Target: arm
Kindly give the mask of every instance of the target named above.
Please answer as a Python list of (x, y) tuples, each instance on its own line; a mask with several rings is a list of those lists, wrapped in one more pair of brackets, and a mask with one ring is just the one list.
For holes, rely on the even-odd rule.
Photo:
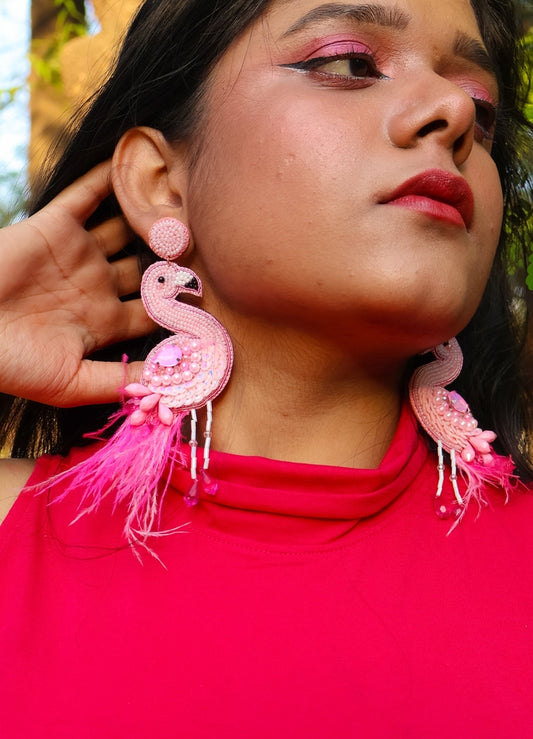
[[(98, 362), (86, 359), (87, 355), (104, 346), (148, 333), (154, 327), (139, 299), (124, 302), (119, 299), (139, 289), (140, 277), (136, 257), (129, 257), (110, 263), (108, 258), (122, 249), (133, 236), (124, 219), (117, 217), (87, 231), (83, 226), (102, 200), (110, 194), (110, 162), (98, 166), (69, 187), (42, 210), (28, 219), (0, 231), (0, 391), (57, 406), (68, 406), (117, 401), (119, 397), (118, 389), (124, 384), (124, 366), (120, 363)], [(142, 363), (133, 363), (127, 367), (127, 381), (136, 380)]]

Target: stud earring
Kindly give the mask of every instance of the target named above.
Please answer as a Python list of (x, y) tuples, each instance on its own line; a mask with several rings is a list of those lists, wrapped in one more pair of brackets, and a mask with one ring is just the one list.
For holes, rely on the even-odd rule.
[[(497, 437), (493, 431), (480, 429), (466, 402), (457, 392), (448, 390), (444, 387), (457, 378), (462, 368), (463, 356), (457, 339), (453, 338), (432, 350), (436, 360), (415, 369), (409, 384), (410, 403), (421, 426), (437, 444), (438, 462), (438, 480), (435, 501), (435, 513), (441, 518), (455, 518), (457, 522), (463, 515), (470, 501), (475, 499), (480, 507), (487, 502), (483, 495), (483, 484), (500, 486), (507, 496), (515, 481), (512, 459), (495, 454), (491, 444)], [(443, 494), (444, 480), (444, 451), (449, 455), (451, 469), (450, 480), (454, 496), (451, 502), (445, 502)], [(457, 479), (457, 470), (466, 482), (466, 490), (461, 494)]]
[[(141, 286), (141, 297), (147, 312), (156, 323), (172, 332), (171, 336), (162, 341), (150, 351), (145, 361), (141, 382), (127, 385), (124, 390), (127, 399), (122, 408), (110, 420), (108, 426), (120, 419), (124, 421), (107, 443), (87, 460), (58, 477), (72, 477), (68, 490), (74, 486), (85, 490), (81, 504), (81, 515), (97, 509), (104, 497), (114, 492), (114, 505), (126, 504), (128, 512), (123, 533), (130, 543), (145, 545), (147, 537), (153, 534), (160, 508), (174, 464), (186, 465), (184, 456), (178, 451), (184, 417), (191, 415), (190, 461), (191, 488), (185, 498), (186, 504), (193, 505), (198, 501), (201, 486), (206, 493), (216, 494), (216, 486), (207, 475), (211, 440), (212, 402), (226, 386), (232, 369), (233, 349), (229, 336), (217, 319), (199, 308), (176, 300), (180, 294), (202, 295), (202, 284), (195, 272), (172, 262), (185, 252), (189, 243), (189, 231), (184, 224), (173, 218), (163, 218), (153, 224), (149, 236), (149, 247), (164, 260), (152, 264), (144, 273)], [(205, 443), (202, 469), (198, 472), (197, 455), (197, 410), (206, 407)]]

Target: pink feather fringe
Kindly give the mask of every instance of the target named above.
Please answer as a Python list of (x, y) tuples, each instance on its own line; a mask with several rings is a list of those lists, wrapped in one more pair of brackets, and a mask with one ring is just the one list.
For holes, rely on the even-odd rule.
[(451, 527), (449, 533), (455, 528), (464, 515), (469, 505), (473, 500), (478, 504), (478, 514), (484, 506), (488, 506), (489, 502), (485, 496), (484, 491), (488, 485), (503, 492), (507, 504), (511, 493), (520, 483), (519, 479), (515, 472), (515, 466), (511, 457), (505, 457), (495, 453), (491, 449), (490, 461), (478, 461), (479, 457), (471, 462), (466, 462), (461, 456), (457, 454), (457, 467), (466, 484), (466, 489), (462, 495), (464, 505), (460, 509), (455, 521)]
[(161, 508), (174, 465), (186, 466), (185, 460), (179, 449), (182, 421), (188, 411), (173, 412), (174, 417), (170, 425), (160, 423), (156, 412), (141, 425), (133, 425), (130, 421), (131, 417), (138, 409), (138, 402), (130, 400), (110, 418), (104, 429), (87, 436), (98, 439), (103, 432), (119, 420), (124, 419), (123, 423), (109, 440), (87, 459), (47, 481), (46, 485), (67, 481), (67, 489), (55, 500), (62, 501), (73, 489), (84, 490), (79, 506), (80, 511), (73, 523), (86, 514), (96, 511), (104, 499), (114, 495), (113, 510), (122, 505), (127, 505), (127, 515), (124, 527), (124, 536), (131, 545), (140, 544), (146, 548), (147, 537), (170, 532), (158, 532)]
[(467, 488), (463, 498), (466, 506), (473, 498), (480, 506), (487, 503), (483, 495), (482, 490), (487, 484), (503, 491), (507, 503), (511, 491), (516, 487), (518, 479), (514, 472), (514, 464), (512, 458), (492, 453), (492, 462), (487, 465), (476, 462), (468, 463), (459, 458), (457, 463), (462, 475), (467, 480)]

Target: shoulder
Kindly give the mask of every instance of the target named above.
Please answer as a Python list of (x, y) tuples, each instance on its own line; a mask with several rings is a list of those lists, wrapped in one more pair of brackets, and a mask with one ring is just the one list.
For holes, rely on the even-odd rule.
[(0, 459), (0, 523), (5, 519), (15, 501), (31, 475), (35, 466), (35, 460), (21, 459)]

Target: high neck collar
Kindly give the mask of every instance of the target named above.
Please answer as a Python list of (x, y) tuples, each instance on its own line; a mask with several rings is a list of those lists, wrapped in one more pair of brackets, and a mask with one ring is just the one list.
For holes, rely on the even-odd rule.
[[(217, 485), (216, 496), (201, 491), (199, 504), (193, 510), (193, 520), (201, 509), (207, 510), (221, 507), (246, 512), (253, 512), (296, 519), (354, 522), (377, 514), (405, 491), (415, 478), (428, 455), (428, 450), (409, 407), (405, 404), (392, 442), (378, 469), (356, 469), (285, 462), (258, 457), (246, 457), (212, 451), (208, 475)], [(190, 473), (183, 469), (174, 469), (171, 487), (185, 495), (191, 487)]]

